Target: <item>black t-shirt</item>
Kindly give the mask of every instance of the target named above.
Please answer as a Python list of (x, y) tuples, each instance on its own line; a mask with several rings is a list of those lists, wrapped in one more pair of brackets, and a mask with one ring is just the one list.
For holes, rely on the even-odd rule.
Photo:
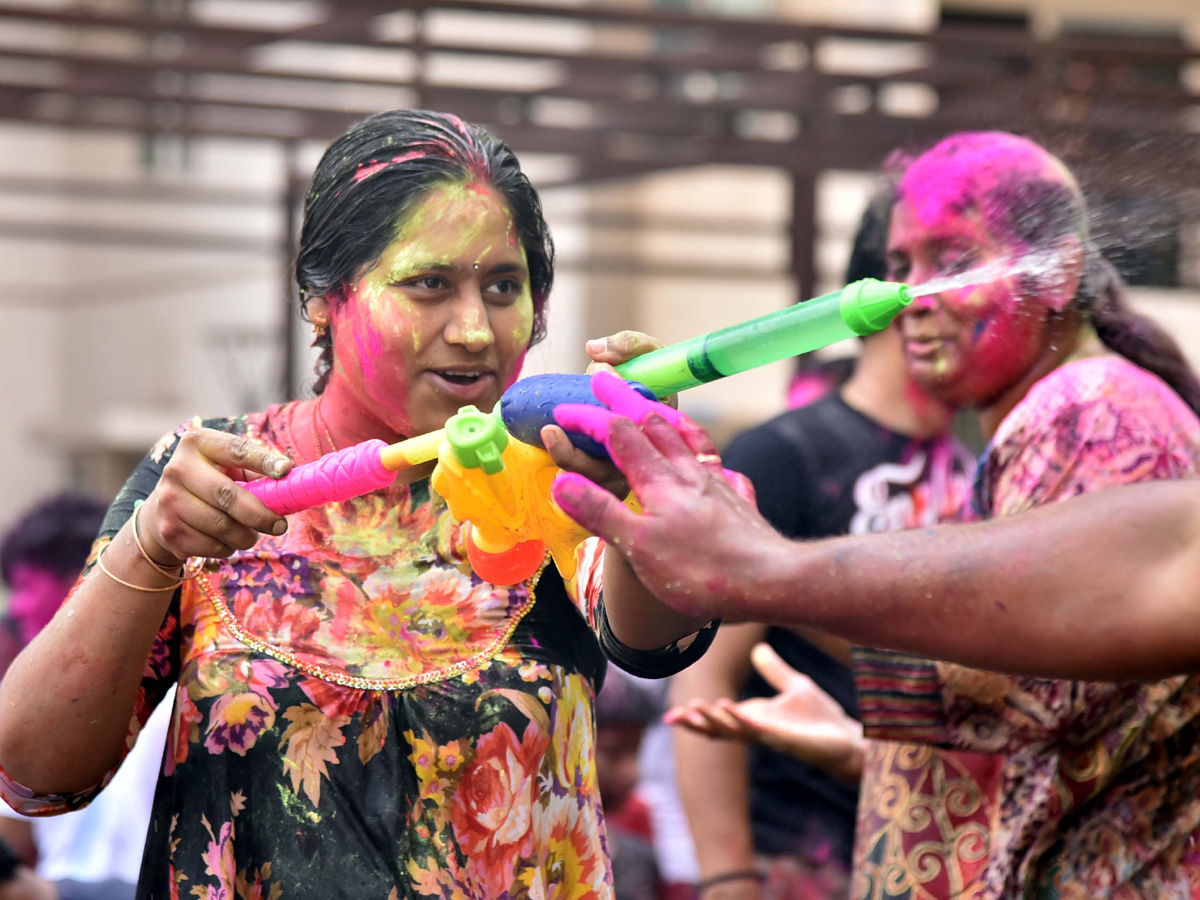
[[(812, 404), (783, 414), (736, 437), (724, 454), (725, 465), (746, 475), (754, 485), (760, 510), (776, 529), (790, 538), (818, 538), (854, 532), (883, 531), (933, 522), (959, 503), (968, 486), (971, 457), (949, 440), (917, 441), (879, 425), (833, 394)], [(750, 799), (754, 844), (760, 854), (808, 856), (825, 848), (850, 863), (858, 788), (828, 775), (821, 770), (757, 744), (750, 751)], [(806, 673), (852, 715), (857, 715), (854, 681), (849, 669), (791, 630), (771, 627), (765, 639), (791, 666)], [(742, 697), (772, 696), (776, 691), (753, 672)]]

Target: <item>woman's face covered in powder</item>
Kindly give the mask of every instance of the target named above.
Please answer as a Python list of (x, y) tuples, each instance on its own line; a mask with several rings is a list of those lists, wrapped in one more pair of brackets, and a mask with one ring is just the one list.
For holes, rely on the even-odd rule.
[(507, 202), (490, 186), (472, 183), (443, 185), (430, 190), (406, 215), (398, 232), (374, 266), (362, 274), (341, 302), (333, 305), (329, 317), (334, 348), (334, 379), (340, 379), (368, 414), (396, 434), (410, 436), (436, 430), (463, 405), (472, 404), (489, 411), (518, 376), (531, 336), (534, 314), (526, 256)]
[[(969, 135), (966, 146), (955, 146), (953, 138), (918, 159), (904, 175), (891, 219), (888, 244), (889, 277), (915, 285), (987, 266), (988, 272), (1018, 267), (1032, 249), (1014, 234), (1004, 199), (1016, 185), (1070, 177), (1052, 156), (1029, 142), (1007, 135)], [(1031, 281), (1012, 271), (990, 281), (942, 291), (918, 299), (898, 318), (911, 374), (936, 398), (957, 406), (985, 406), (1022, 380), (1050, 347), (1049, 311), (1063, 305), (1062, 290), (1029, 292)]]

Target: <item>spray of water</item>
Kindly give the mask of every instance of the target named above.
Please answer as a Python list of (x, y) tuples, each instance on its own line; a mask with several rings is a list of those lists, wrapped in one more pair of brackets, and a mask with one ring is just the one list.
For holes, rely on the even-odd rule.
[(911, 287), (913, 298), (932, 295), (940, 292), (995, 282), (1003, 278), (1020, 275), (1048, 276), (1056, 272), (1061, 264), (1057, 253), (1031, 253), (1016, 259), (999, 260), (961, 272), (938, 277)]

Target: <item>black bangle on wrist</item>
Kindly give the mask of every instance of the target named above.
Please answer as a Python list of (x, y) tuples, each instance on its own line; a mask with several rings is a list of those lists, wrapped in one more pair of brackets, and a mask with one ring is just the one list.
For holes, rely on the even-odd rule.
[(702, 880), (696, 885), (695, 890), (697, 895), (714, 886), (729, 882), (751, 880), (762, 882), (766, 880), (766, 876), (761, 872), (755, 869), (737, 870), (719, 874)]

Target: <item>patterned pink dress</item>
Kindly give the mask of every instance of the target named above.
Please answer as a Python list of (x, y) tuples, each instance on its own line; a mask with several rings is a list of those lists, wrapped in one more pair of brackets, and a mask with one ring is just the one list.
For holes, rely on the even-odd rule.
[[(895, 898), (1191, 898), (1200, 876), (1194, 845), (1200, 830), (1200, 677), (1178, 677), (1154, 683), (1104, 683), (1012, 677), (875, 650), (860, 650), (855, 661), (861, 713), (868, 735), (883, 742), (873, 748), (864, 789), (856, 851), (856, 897)], [(1195, 477), (1200, 463), (1200, 421), (1161, 380), (1117, 356), (1068, 363), (1038, 382), (1003, 421), (982, 460), (971, 517), (1004, 516), (1115, 485)]]

